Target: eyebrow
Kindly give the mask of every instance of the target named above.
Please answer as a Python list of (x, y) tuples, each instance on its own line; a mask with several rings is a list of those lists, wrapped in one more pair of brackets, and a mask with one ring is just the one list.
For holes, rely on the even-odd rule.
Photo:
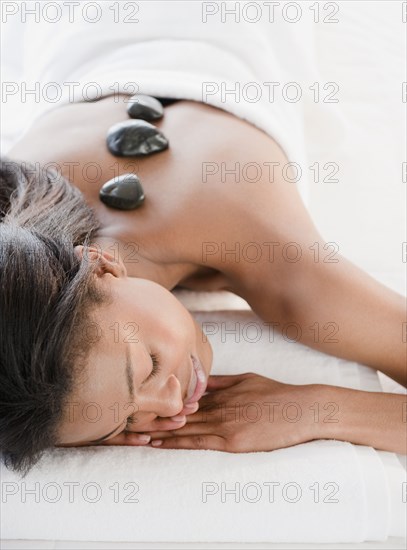
[[(128, 402), (131, 403), (134, 401), (134, 391), (133, 376), (134, 372), (129, 349), (129, 345), (127, 345), (126, 350), (126, 360), (124, 373), (128, 389)], [(97, 443), (101, 442), (109, 437), (118, 430), (117, 426), (113, 431), (102, 437), (95, 440), (90, 441), (90, 443)]]

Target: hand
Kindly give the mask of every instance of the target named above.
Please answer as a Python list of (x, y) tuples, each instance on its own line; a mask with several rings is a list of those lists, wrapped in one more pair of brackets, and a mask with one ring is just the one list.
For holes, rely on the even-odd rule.
[[(178, 413), (177, 417), (158, 417), (152, 421), (140, 426), (142, 429), (141, 433), (132, 431), (126, 432), (122, 432), (116, 436), (97, 444), (101, 446), (119, 445), (120, 446), (145, 446), (150, 442), (151, 436), (146, 434), (149, 432), (172, 430), (173, 431), (185, 425), (186, 421), (186, 416), (195, 413), (199, 407), (198, 401), (184, 406), (184, 408)], [(173, 418), (177, 418), (177, 420), (173, 420)]]
[(321, 398), (322, 385), (289, 385), (252, 373), (247, 373), (240, 375), (228, 375), (210, 376), (206, 393), (201, 399), (198, 411), (187, 418), (187, 423), (179, 429), (167, 431), (153, 431), (148, 433), (152, 438), (151, 444), (160, 448), (209, 449), (230, 452), (242, 452), (269, 451), (302, 443), (319, 438), (321, 434), (315, 413), (316, 401)]

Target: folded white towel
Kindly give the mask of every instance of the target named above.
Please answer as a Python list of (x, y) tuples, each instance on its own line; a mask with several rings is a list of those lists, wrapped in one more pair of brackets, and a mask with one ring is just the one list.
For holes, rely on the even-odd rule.
[[(2, 502), (1, 532), (4, 539), (19, 539), (147, 541), (356, 542), (367, 540), (384, 540), (389, 536), (403, 536), (406, 528), (406, 504), (402, 500), (402, 484), (405, 480), (405, 472), (393, 454), (343, 442), (326, 440), (312, 442), (271, 452), (236, 454), (213, 451), (174, 450), (126, 447), (94, 447), (50, 450), (24, 480), (2, 467)], [(206, 331), (214, 349), (214, 373), (230, 374), (251, 371), (291, 383), (330, 383), (373, 391), (380, 391), (376, 372), (366, 367), (323, 354), (296, 343), (290, 343), (277, 333), (270, 343), (270, 334), (260, 319), (249, 311), (194, 313), (195, 317)], [(236, 329), (235, 335), (224, 332)]]

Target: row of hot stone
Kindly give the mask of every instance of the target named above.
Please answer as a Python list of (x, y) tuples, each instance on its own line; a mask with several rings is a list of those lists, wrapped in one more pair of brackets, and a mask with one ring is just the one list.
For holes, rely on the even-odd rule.
[[(165, 150), (169, 147), (168, 139), (150, 122), (161, 119), (164, 114), (164, 107), (177, 100), (162, 98), (158, 99), (149, 95), (138, 94), (131, 97), (128, 105), (127, 112), (131, 119), (114, 125), (109, 129), (107, 136), (107, 147), (112, 154), (119, 157), (130, 157), (145, 156)], [(105, 204), (110, 207), (122, 210), (129, 210), (137, 208), (143, 204), (145, 196), (140, 180), (136, 174), (130, 173), (118, 176), (105, 183), (100, 190), (100, 200)]]

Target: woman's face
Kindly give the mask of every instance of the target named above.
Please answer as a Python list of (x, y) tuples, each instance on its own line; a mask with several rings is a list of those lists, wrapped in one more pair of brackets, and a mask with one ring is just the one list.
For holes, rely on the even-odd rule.
[[(144, 279), (127, 277), (127, 272), (122, 260), (116, 261), (108, 252), (102, 252), (103, 263), (97, 273), (97, 284), (103, 285), (112, 295), (112, 304), (98, 309), (92, 315), (92, 324), (87, 328), (86, 336), (92, 343), (91, 352), (81, 379), (80, 387), (70, 398), (63, 423), (60, 428), (58, 446), (71, 446), (97, 444), (101, 438), (112, 439), (124, 431), (141, 432), (158, 417), (171, 417), (181, 413), (185, 403), (196, 402), (204, 392), (212, 364), (212, 349), (199, 326), (185, 308), (172, 293), (157, 283)], [(76, 246), (74, 251), (82, 260), (85, 253), (90, 260), (98, 257), (97, 249)], [(130, 416), (133, 422), (125, 426)]]

